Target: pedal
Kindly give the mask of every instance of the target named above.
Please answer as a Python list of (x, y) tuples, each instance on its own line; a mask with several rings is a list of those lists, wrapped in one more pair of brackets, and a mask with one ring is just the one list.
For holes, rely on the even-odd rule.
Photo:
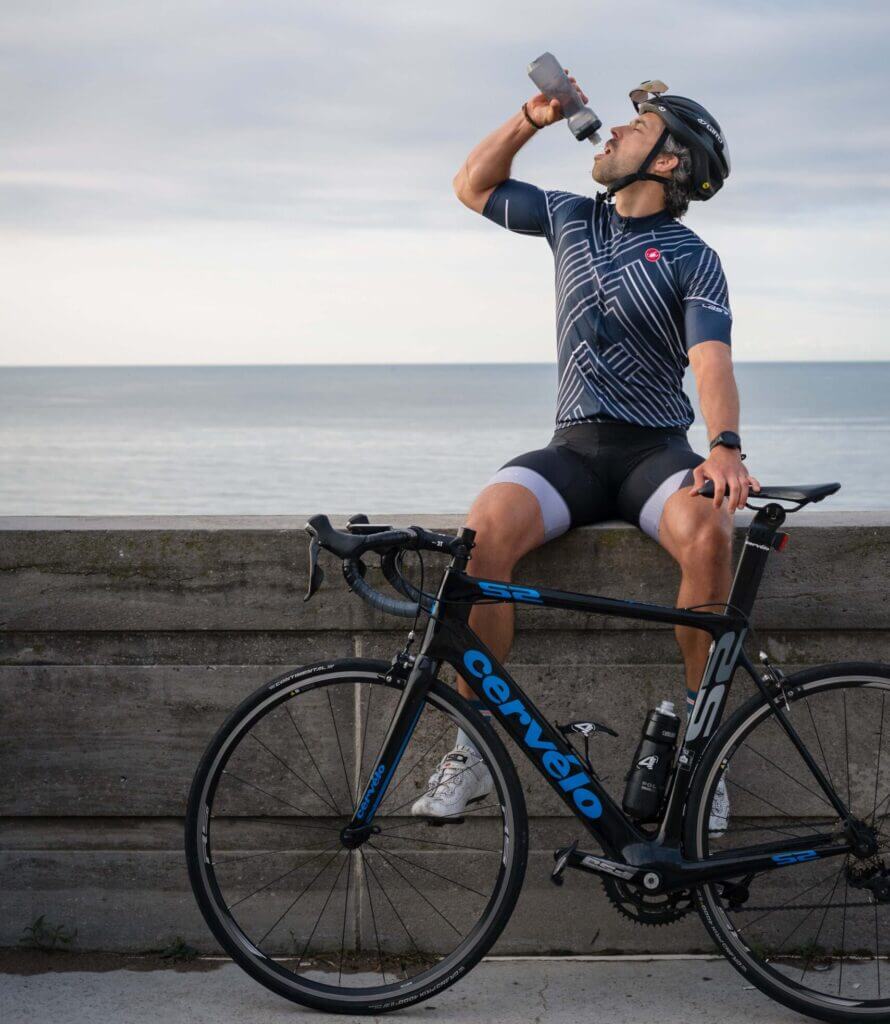
[(551, 882), (557, 886), (562, 886), (564, 882), (563, 875), (572, 855), (577, 850), (577, 841), (573, 841), (569, 846), (558, 849), (554, 853), (555, 865), (550, 877)]

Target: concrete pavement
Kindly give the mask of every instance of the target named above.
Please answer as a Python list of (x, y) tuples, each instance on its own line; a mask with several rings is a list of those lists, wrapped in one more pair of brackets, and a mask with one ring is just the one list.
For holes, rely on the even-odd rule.
[(435, 1024), (464, 1024), (475, 1019), (490, 1024), (523, 1024), (542, 1021), (552, 1024), (691, 1024), (787, 1024), (805, 1019), (765, 998), (722, 960), (710, 958), (512, 960), (486, 961), (461, 982), (428, 1001), (384, 1018), (331, 1017), (296, 1006), (265, 990), (231, 963), (200, 961), (174, 969), (146, 959), (57, 955), (0, 955), (0, 1000), (5, 1024), (33, 1024), (34, 1020), (63, 1024), (203, 1024), (286, 1024), (357, 1020), (419, 1021)]

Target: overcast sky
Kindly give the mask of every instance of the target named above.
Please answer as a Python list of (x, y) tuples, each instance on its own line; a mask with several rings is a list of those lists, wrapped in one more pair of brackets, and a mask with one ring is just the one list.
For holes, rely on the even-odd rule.
[[(639, 2), (627, 4), (566, 0), (550, 5), (514, 0), (279, 2), (4, 0), (0, 20), (4, 144), (0, 161), (3, 302), (0, 306), (0, 364), (550, 361), (554, 356), (552, 257), (545, 240), (510, 234), (460, 206), (450, 181), (473, 144), (511, 115), (534, 90), (524, 71), (529, 60), (549, 48), (574, 72), (606, 126), (626, 122), (633, 113), (626, 92), (644, 78), (656, 77), (704, 103), (720, 121), (732, 151), (733, 175), (713, 202), (695, 204), (686, 222), (722, 255), (735, 316), (736, 359), (890, 359), (890, 117), (888, 113), (890, 6), (885, 2)], [(559, 124), (534, 137), (513, 163), (513, 176), (542, 186), (592, 194), (592, 148)]]

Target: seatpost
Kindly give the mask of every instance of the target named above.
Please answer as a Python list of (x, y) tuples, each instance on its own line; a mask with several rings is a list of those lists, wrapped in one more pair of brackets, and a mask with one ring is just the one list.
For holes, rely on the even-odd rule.
[(751, 613), (769, 554), (775, 545), (776, 534), (787, 516), (783, 507), (775, 503), (770, 503), (759, 509), (748, 529), (729, 597), (729, 603), (748, 617)]

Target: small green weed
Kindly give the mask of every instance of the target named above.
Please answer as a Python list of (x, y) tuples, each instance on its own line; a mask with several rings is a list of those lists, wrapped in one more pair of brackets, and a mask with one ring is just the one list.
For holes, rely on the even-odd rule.
[(52, 925), (47, 922), (45, 914), (41, 914), (33, 923), (25, 928), (18, 944), (28, 948), (46, 951), (70, 948), (77, 934), (77, 930), (70, 931), (63, 925)]
[(159, 954), (161, 958), (175, 963), (192, 961), (199, 956), (199, 951), (187, 943), (181, 936), (177, 936), (169, 945), (161, 950)]

